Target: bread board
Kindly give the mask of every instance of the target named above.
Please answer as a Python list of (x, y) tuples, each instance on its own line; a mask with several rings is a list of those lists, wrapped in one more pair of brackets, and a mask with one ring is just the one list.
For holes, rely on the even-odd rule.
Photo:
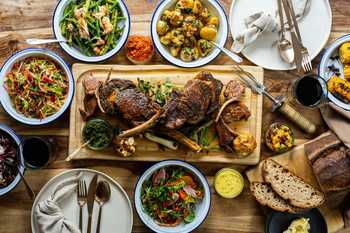
[[(207, 66), (200, 68), (188, 69), (184, 69), (168, 65), (150, 65), (134, 66), (74, 64), (72, 69), (75, 81), (75, 95), (72, 102), (70, 116), (69, 145), (69, 153), (75, 151), (82, 143), (82, 138), (81, 133), (85, 123), (80, 115), (79, 108), (82, 104), (84, 96), (84, 91), (82, 81), (91, 74), (100, 80), (105, 80), (110, 69), (113, 68), (111, 79), (116, 78), (128, 79), (136, 82), (138, 78), (153, 82), (165, 81), (168, 80), (177, 85), (183, 85), (201, 71), (208, 71), (212, 73), (214, 77), (220, 80), (225, 84), (231, 80), (240, 78), (235, 73), (234, 66)], [(244, 158), (237, 158), (232, 154), (225, 153), (222, 149), (198, 154), (188, 153), (188, 149), (185, 148), (174, 151), (162, 148), (157, 144), (142, 138), (136, 138), (137, 148), (134, 156), (125, 158), (120, 156), (111, 148), (101, 151), (94, 151), (87, 148), (82, 148), (80, 152), (74, 159), (92, 159), (109, 160), (132, 161), (158, 161), (168, 159), (179, 159), (191, 162), (226, 163), (245, 165), (254, 165), (258, 163), (260, 158), (262, 112), (263, 103), (262, 96), (254, 93), (247, 87), (243, 101), (251, 111), (251, 116), (247, 121), (235, 122), (233, 126), (240, 132), (249, 132), (257, 139), (257, 148), (252, 154)], [(243, 66), (243, 69), (253, 74), (259, 82), (263, 82), (263, 68), (248, 66)], [(115, 121), (110, 117), (107, 118)]]
[[(304, 145), (299, 145), (292, 150), (283, 154), (276, 156), (272, 157), (273, 161), (274, 160), (283, 166), (289, 169), (289, 170), (303, 179), (308, 183), (320, 189), (316, 178), (313, 173), (312, 168), (309, 163), (308, 159), (304, 151)], [(344, 228), (344, 222), (343, 217), (339, 209), (329, 209), (326, 205), (322, 205), (319, 209), (325, 218), (328, 228), (328, 233), (333, 233), (338, 231)], [(259, 163), (255, 168), (251, 169), (246, 172), (247, 177), (250, 182), (262, 182), (263, 180), (261, 168), (262, 163)]]

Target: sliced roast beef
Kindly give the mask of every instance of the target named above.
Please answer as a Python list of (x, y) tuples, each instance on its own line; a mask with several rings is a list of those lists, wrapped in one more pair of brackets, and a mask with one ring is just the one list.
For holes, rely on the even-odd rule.
[(233, 141), (235, 137), (224, 125), (221, 120), (216, 123), (216, 129), (219, 139), (219, 145), (228, 153), (233, 153), (234, 151), (233, 145)]
[(223, 120), (227, 123), (231, 123), (235, 121), (246, 120), (251, 116), (251, 114), (247, 106), (242, 103), (238, 103), (240, 102), (236, 103), (233, 103), (227, 106), (223, 111), (221, 116)]

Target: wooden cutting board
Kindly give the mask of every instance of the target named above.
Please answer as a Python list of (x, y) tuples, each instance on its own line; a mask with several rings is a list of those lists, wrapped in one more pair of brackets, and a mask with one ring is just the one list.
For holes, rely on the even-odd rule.
[[(75, 94), (72, 102), (70, 116), (69, 145), (69, 153), (71, 153), (79, 147), (82, 143), (82, 138), (81, 133), (85, 123), (80, 115), (79, 108), (82, 104), (84, 96), (84, 90), (82, 84), (83, 80), (91, 75), (101, 80), (105, 80), (110, 69), (113, 68), (111, 79), (115, 78), (128, 79), (136, 82), (138, 78), (153, 82), (165, 81), (168, 80), (177, 85), (185, 85), (188, 80), (192, 79), (195, 75), (201, 71), (208, 71), (212, 73), (214, 77), (220, 80), (225, 84), (234, 79), (238, 79), (233, 66), (209, 66), (192, 69), (183, 69), (168, 65), (130, 66), (106, 65), (73, 64), (73, 71), (75, 82)], [(246, 92), (243, 102), (247, 105), (251, 112), (251, 116), (248, 121), (235, 122), (232, 126), (240, 132), (248, 132), (255, 136), (258, 145), (256, 149), (252, 154), (245, 158), (238, 159), (234, 158), (233, 154), (229, 154), (220, 149), (206, 153), (193, 154), (188, 152), (187, 148), (182, 148), (175, 151), (164, 149), (157, 144), (145, 139), (139, 138), (136, 139), (137, 146), (135, 155), (131, 157), (125, 158), (118, 156), (111, 148), (101, 151), (94, 151), (84, 147), (74, 159), (94, 159), (132, 161), (157, 161), (167, 159), (179, 159), (192, 162), (225, 163), (248, 165), (254, 165), (258, 163), (260, 159), (261, 131), (262, 115), (262, 96), (254, 93), (247, 87)], [(242, 66), (245, 70), (253, 74), (259, 82), (263, 82), (263, 68), (248, 66)], [(108, 117), (108, 120), (116, 120), (116, 117)]]
[[(286, 167), (292, 172), (302, 178), (308, 183), (316, 187), (320, 188), (316, 179), (313, 173), (312, 168), (309, 163), (308, 159), (304, 151), (304, 145), (300, 145), (290, 151), (280, 155), (272, 157), (272, 159)], [(329, 209), (326, 205), (322, 205), (319, 209), (325, 218), (327, 223), (329, 233), (333, 233), (338, 231), (344, 228), (344, 222), (343, 217), (339, 209)], [(246, 172), (247, 177), (250, 182), (259, 181), (263, 181), (261, 170), (261, 162), (256, 167)]]

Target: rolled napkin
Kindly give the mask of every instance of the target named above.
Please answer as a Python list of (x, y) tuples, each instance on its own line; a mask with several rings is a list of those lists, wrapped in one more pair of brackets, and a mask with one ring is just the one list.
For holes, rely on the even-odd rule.
[(50, 197), (46, 200), (39, 203), (35, 208), (34, 213), (34, 217), (40, 232), (45, 233), (81, 233), (79, 229), (71, 222), (65, 218), (60, 207), (60, 203), (66, 198), (70, 195), (74, 193), (77, 187), (78, 182), (82, 176), (81, 172), (75, 176), (74, 176), (62, 181), (55, 187), (54, 191)]
[[(280, 31), (280, 25), (279, 20), (277, 12), (275, 17), (265, 12), (259, 12), (251, 15), (244, 19), (246, 29), (240, 33), (234, 38), (234, 42), (232, 46), (232, 50), (237, 53), (239, 53), (246, 47), (252, 43), (258, 38), (264, 34), (270, 32)], [(311, 4), (311, 0), (293, 0), (293, 5), (296, 15), (298, 21), (305, 17), (308, 13), (310, 9)], [(272, 40), (271, 44), (275, 43)]]
[(335, 104), (331, 102), (321, 107), (321, 113), (323, 117), (323, 118), (328, 126), (338, 137), (349, 149), (350, 147), (350, 111), (347, 111), (335, 105)]

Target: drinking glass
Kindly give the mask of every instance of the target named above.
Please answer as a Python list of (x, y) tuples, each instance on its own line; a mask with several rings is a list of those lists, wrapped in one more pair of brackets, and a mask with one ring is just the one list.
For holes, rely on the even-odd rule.
[(23, 155), (25, 163), (25, 166), (32, 169), (38, 169), (46, 167), (47, 165), (55, 159), (55, 142), (53, 138), (46, 138), (34, 136), (35, 137), (28, 137), (24, 139), (22, 143), (23, 145)]
[(323, 105), (328, 102), (328, 92), (327, 81), (322, 78), (322, 77), (314, 75), (308, 75), (301, 77), (294, 81), (289, 89), (289, 98), (291, 102), (304, 107), (311, 108), (321, 107)]

